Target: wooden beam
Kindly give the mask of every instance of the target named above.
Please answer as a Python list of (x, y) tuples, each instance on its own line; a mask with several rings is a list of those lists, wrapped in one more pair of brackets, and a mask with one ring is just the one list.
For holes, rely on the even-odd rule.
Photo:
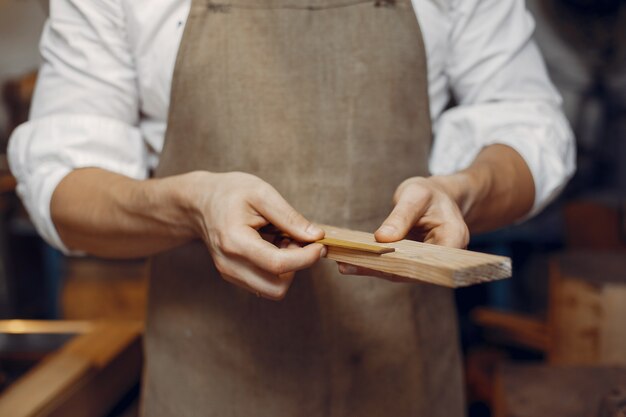
[(0, 333), (5, 334), (82, 334), (94, 330), (95, 323), (87, 321), (56, 321), (34, 320), (24, 320), (15, 319), (11, 320), (0, 320)]
[(516, 313), (499, 311), (488, 308), (480, 307), (473, 310), (471, 314), (472, 321), (478, 325), (489, 330), (488, 337), (493, 333), (496, 339), (544, 352), (548, 351), (550, 344), (549, 330), (546, 321), (535, 317)]
[[(139, 381), (142, 366), (141, 339), (141, 323), (103, 322), (84, 327), (85, 332), (78, 335), (9, 387), (0, 397), (0, 416), (23, 417), (104, 417), (113, 405)], [(45, 327), (43, 322), (34, 322), (30, 328), (47, 333), (60, 332), (64, 326), (53, 322), (49, 331)], [(76, 328), (76, 323), (69, 323), (64, 329)], [(14, 323), (4, 323), (5, 327), (11, 328)], [(29, 327), (27, 321), (21, 324)]]
[(338, 261), (396, 275), (415, 280), (453, 288), (466, 286), (511, 277), (511, 262), (509, 258), (464, 250), (444, 247), (408, 240), (403, 240), (392, 243), (381, 243), (376, 241), (373, 234), (369, 233), (349, 230), (325, 225), (321, 225), (326, 233), (326, 238), (337, 239), (360, 245), (369, 245), (393, 249), (390, 253), (378, 254), (343, 247), (329, 246), (327, 258)]

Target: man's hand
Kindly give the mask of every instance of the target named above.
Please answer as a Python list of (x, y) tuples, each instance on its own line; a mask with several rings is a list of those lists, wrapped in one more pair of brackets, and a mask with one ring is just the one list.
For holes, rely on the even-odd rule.
[[(292, 208), (270, 185), (253, 176), (240, 173), (213, 174), (208, 172), (196, 172), (159, 179), (136, 180), (98, 168), (85, 168), (72, 171), (57, 186), (51, 199), (51, 215), (60, 237), (68, 248), (107, 258), (130, 258), (150, 256), (181, 245), (200, 237), (206, 242), (220, 272), (229, 280), (268, 298), (279, 299), (285, 295), (295, 271), (308, 267), (324, 255), (322, 245), (314, 244), (301, 248), (290, 242), (279, 242), (278, 247), (261, 239), (258, 229), (270, 222), (299, 242), (313, 242), (323, 237), (323, 231), (313, 226)], [(395, 194), (396, 207), (375, 235), (379, 241), (388, 242), (405, 238), (409, 231), (417, 232), (416, 239), (449, 246), (464, 247), (468, 240), (468, 227), (474, 232), (491, 230), (509, 223), (527, 214), (534, 202), (534, 185), (531, 173), (521, 156), (512, 148), (502, 145), (493, 145), (484, 149), (469, 168), (453, 175), (425, 178), (411, 178), (400, 186)], [(344, 265), (339, 268), (345, 273), (354, 274)]]
[(326, 249), (322, 244), (312, 244), (302, 247), (284, 239), (276, 245), (262, 238), (258, 230), (269, 222), (298, 242), (313, 242), (324, 237), (324, 231), (307, 220), (284, 200), (282, 196), (269, 184), (252, 175), (241, 173), (214, 174), (205, 172), (187, 174), (185, 194), (191, 197), (190, 206), (198, 232), (205, 242), (222, 277), (232, 283), (266, 298), (277, 300), (282, 299), (290, 286), (296, 271), (310, 267), (325, 255)]
[[(533, 205), (535, 194), (533, 177), (524, 159), (512, 147), (496, 144), (484, 148), (468, 168), (453, 175), (409, 178), (399, 186), (394, 197), (395, 207), (390, 215), (375, 233), (376, 239), (381, 242), (393, 242), (407, 237), (435, 244), (465, 249), (469, 241), (469, 232), (485, 232), (506, 225), (527, 215)], [(340, 264), (339, 268), (342, 273), (360, 275), (373, 275), (388, 279), (403, 281), (399, 278), (344, 264)]]
[(394, 209), (375, 234), (376, 240), (380, 242), (394, 242), (405, 238), (411, 232), (411, 236), (427, 243), (458, 248), (465, 248), (469, 242), (469, 231), (460, 208), (447, 188), (444, 181), (437, 177), (424, 178), (420, 177), (414, 177), (403, 182), (398, 188), (394, 196)]
[[(376, 241), (388, 243), (398, 241), (407, 237), (428, 243), (457, 248), (465, 248), (469, 242), (469, 231), (460, 208), (455, 200), (444, 179), (437, 177), (414, 177), (404, 181), (397, 189), (394, 195), (394, 202), (395, 206), (391, 213), (375, 233)], [(339, 271), (344, 274), (374, 276), (396, 282), (406, 282), (401, 277), (339, 262)]]
[(69, 248), (108, 258), (127, 258), (151, 256), (200, 238), (205, 242), (218, 270), (226, 280), (269, 299), (280, 299), (284, 297), (291, 283), (295, 271), (309, 267), (325, 255), (325, 247), (319, 243), (302, 247), (284, 238), (272, 243), (259, 236), (258, 229), (270, 222), (299, 242), (313, 242), (324, 237), (323, 230), (309, 222), (285, 201), (274, 188), (257, 177), (241, 173), (225, 173), (217, 174), (201, 171), (163, 178), (139, 181), (97, 168), (86, 168), (73, 171), (64, 178), (54, 192), (51, 205), (51, 213), (60, 236)]

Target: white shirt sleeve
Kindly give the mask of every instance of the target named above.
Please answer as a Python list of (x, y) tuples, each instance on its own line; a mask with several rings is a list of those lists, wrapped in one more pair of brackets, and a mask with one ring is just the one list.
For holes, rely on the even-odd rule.
[(67, 253), (50, 217), (50, 202), (53, 191), (61, 180), (73, 169), (87, 167), (98, 167), (138, 179), (147, 178), (147, 152), (138, 127), (139, 105), (136, 70), (126, 37), (123, 10), (118, 1), (51, 0), (50, 5), (50, 17), (44, 29), (40, 46), (44, 62), (40, 72), (31, 110), (30, 121), (17, 128), (9, 142), (8, 156), (11, 168), (18, 181), (17, 191), (24, 203), (37, 229), (47, 242)]
[(509, 145), (522, 156), (532, 172), (536, 191), (534, 207), (530, 215), (536, 214), (555, 197), (575, 171), (575, 146), (573, 134), (561, 109), (561, 99), (551, 83), (539, 52), (532, 39), (534, 21), (526, 9), (523, 0), (454, 0), (450, 10), (453, 26), (450, 36), (450, 47), (446, 69), (451, 87), (458, 106), (443, 113), (435, 125), (435, 140), (430, 161), (431, 174), (449, 174), (468, 167), (484, 147), (495, 143)]

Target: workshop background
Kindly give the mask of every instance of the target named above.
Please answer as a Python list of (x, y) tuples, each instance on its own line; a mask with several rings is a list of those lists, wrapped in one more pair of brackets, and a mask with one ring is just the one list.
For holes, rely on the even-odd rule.
[[(515, 272), (512, 279), (456, 291), (465, 368), (469, 417), (626, 416), (626, 0), (526, 0), (536, 20), (536, 39), (545, 57), (552, 79), (563, 96), (565, 112), (577, 136), (579, 170), (561, 197), (542, 214), (528, 222), (485, 235), (473, 237), (470, 249), (512, 257)], [(11, 385), (28, 378), (29, 396), (17, 405), (21, 416), (135, 416), (141, 364), (140, 341), (147, 286), (145, 261), (112, 262), (86, 258), (68, 259), (41, 241), (14, 192), (15, 183), (6, 165), (6, 144), (12, 130), (26, 118), (40, 60), (37, 45), (47, 12), (44, 0), (0, 0), (0, 86), (3, 94), (0, 109), (0, 414)], [(26, 372), (61, 349), (85, 350), (85, 363), (64, 365), (44, 376)]]

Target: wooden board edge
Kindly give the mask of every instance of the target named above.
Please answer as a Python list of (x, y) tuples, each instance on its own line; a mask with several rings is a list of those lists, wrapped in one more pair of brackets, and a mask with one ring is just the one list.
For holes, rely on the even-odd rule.
[[(396, 268), (381, 262), (387, 254), (377, 254), (361, 252), (342, 248), (333, 247), (328, 249), (327, 259), (343, 262), (362, 267), (375, 269), (375, 270), (392, 274), (397, 272)], [(407, 278), (413, 279), (417, 282), (421, 282), (433, 284), (451, 288), (455, 288), (455, 284), (452, 280), (452, 270), (447, 271), (425, 266), (420, 272), (420, 274), (414, 274), (411, 276), (402, 275)], [(389, 263), (395, 263), (394, 259), (389, 261)]]
[(455, 288), (459, 288), (478, 284), (487, 283), (512, 278), (512, 263), (509, 258), (501, 257), (500, 262), (470, 267), (463, 270), (452, 271), (452, 278)]

